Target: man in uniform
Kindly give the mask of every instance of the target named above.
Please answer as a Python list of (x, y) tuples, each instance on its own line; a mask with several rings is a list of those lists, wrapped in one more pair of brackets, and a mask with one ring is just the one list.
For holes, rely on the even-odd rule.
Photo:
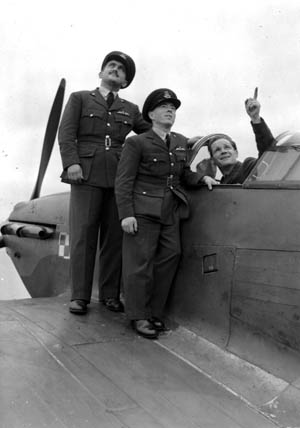
[[(213, 185), (222, 184), (242, 184), (248, 176), (257, 162), (258, 158), (248, 157), (242, 163), (238, 159), (238, 150), (235, 142), (229, 137), (225, 135), (221, 136), (217, 134), (213, 136), (207, 142), (210, 155), (211, 166), (210, 171), (207, 167), (207, 172), (202, 172), (206, 170), (200, 165), (209, 165), (208, 159), (205, 159), (197, 165), (197, 170), (203, 174), (203, 181), (211, 191)], [(245, 102), (245, 109), (251, 120), (251, 125), (255, 136), (258, 153), (258, 157), (261, 157), (263, 153), (276, 143), (276, 142), (270, 130), (264, 120), (260, 115), (260, 110), (261, 106), (257, 98), (257, 88), (253, 98), (248, 98)], [(216, 168), (217, 165), (223, 175), (220, 182), (214, 179)]]
[(71, 183), (70, 212), (70, 236), (71, 292), (70, 313), (83, 314), (87, 312), (87, 306), (90, 302), (99, 229), (100, 225), (100, 260), (99, 299), (111, 311), (123, 311), (123, 305), (119, 298), (121, 271), (122, 232), (118, 218), (114, 194), (114, 184), (117, 167), (125, 137), (132, 130), (137, 133), (145, 132), (150, 126), (143, 119), (137, 105), (118, 97), (118, 91), (129, 86), (135, 76), (135, 64), (131, 57), (119, 51), (112, 51), (104, 58), (99, 76), (101, 80), (100, 87), (92, 91), (81, 91), (72, 93), (65, 108), (60, 125), (58, 137), (63, 167), (62, 181)]
[(144, 119), (152, 124), (152, 129), (138, 136), (133, 136), (126, 139), (118, 168), (115, 189), (119, 215), (124, 232), (123, 241), (123, 277), (125, 296), (125, 307), (126, 313), (137, 333), (147, 338), (157, 338), (159, 332), (166, 328), (162, 319), (165, 305), (174, 276), (176, 272), (181, 252), (180, 237), (180, 219), (187, 218), (189, 214), (188, 201), (181, 183), (193, 186), (201, 185), (201, 175), (191, 172), (187, 164), (187, 137), (170, 131), (174, 123), (177, 109), (181, 103), (174, 92), (163, 87), (152, 92), (145, 101), (142, 112)]

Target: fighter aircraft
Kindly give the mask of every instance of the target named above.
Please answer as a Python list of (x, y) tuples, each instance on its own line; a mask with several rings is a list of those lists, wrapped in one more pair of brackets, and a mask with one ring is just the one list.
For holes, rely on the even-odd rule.
[[(277, 137), (277, 143), (261, 157), (243, 185), (217, 185), (210, 192), (204, 185), (201, 189), (189, 190), (192, 217), (182, 223), (182, 257), (168, 306), (168, 315), (171, 320), (199, 337), (206, 339), (233, 355), (238, 356), (283, 380), (281, 399), (276, 401), (276, 410), (271, 402), (263, 410), (272, 415), (298, 400), (297, 380), (300, 376), (300, 209), (300, 132), (285, 132)], [(40, 197), (41, 187), (55, 139), (63, 103), (65, 82), (62, 78), (53, 103), (45, 135), (37, 180), (30, 201), (18, 203), (1, 227), (0, 247), (5, 248), (24, 284), (32, 298), (60, 296), (69, 289), (69, 233), (68, 220), (69, 192)], [(190, 166), (193, 171), (201, 159), (208, 157), (206, 145), (211, 135), (197, 139), (190, 149)], [(197, 364), (195, 350), (191, 348), (186, 358)], [(178, 337), (174, 343), (171, 336), (170, 341), (172, 350), (177, 350), (182, 338)], [(187, 352), (186, 344), (180, 347)]]

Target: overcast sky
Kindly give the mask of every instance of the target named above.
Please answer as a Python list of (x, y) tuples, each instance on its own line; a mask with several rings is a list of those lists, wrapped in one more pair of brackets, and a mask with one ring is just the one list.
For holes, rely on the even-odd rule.
[[(137, 70), (136, 77), (130, 87), (120, 92), (123, 97), (135, 102), (141, 107), (145, 98), (152, 90), (166, 86), (175, 91), (182, 102), (173, 130), (189, 136), (220, 132), (228, 133), (238, 144), (241, 159), (256, 153), (249, 121), (244, 109), (244, 99), (252, 95), (255, 87), (259, 86), (259, 99), (262, 105), (262, 114), (276, 136), (286, 129), (300, 129), (300, 25), (300, 3), (296, 0), (209, 1), (195, 0), (131, 0), (123, 1), (12, 0), (1, 2), (0, 31), (0, 115), (1, 119), (0, 162), (1, 178), (0, 219), (4, 219), (16, 202), (30, 198), (36, 178), (47, 119), (60, 79), (64, 77), (67, 83), (65, 101), (73, 90), (94, 89), (98, 84), (98, 71), (103, 58), (110, 50), (122, 50), (134, 58)], [(67, 186), (60, 183), (61, 162), (57, 142), (42, 189), (42, 195), (66, 190)]]

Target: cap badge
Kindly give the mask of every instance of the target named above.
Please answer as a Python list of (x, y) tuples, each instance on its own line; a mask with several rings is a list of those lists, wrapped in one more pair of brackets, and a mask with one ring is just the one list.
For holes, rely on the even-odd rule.
[(165, 91), (164, 94), (164, 98), (172, 98), (171, 94), (167, 91)]

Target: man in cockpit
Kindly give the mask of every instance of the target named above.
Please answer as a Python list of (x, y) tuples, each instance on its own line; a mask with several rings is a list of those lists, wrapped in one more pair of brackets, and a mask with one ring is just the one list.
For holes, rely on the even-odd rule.
[[(215, 179), (210, 172), (203, 176), (202, 180), (208, 187), (211, 191), (213, 185), (222, 184), (242, 184), (247, 177), (254, 166), (258, 159), (251, 157), (247, 158), (242, 162), (238, 161), (238, 152), (236, 144), (230, 137), (224, 136), (217, 136), (211, 138), (208, 142), (208, 148), (211, 158), (213, 164), (218, 167), (223, 175), (220, 181)], [(260, 102), (255, 98), (248, 98), (245, 102), (246, 111), (251, 119), (251, 123), (255, 136), (259, 157), (271, 146), (276, 142), (270, 130), (261, 116), (260, 118)], [(197, 165), (197, 171), (201, 173), (201, 166), (203, 172), (203, 162)]]

